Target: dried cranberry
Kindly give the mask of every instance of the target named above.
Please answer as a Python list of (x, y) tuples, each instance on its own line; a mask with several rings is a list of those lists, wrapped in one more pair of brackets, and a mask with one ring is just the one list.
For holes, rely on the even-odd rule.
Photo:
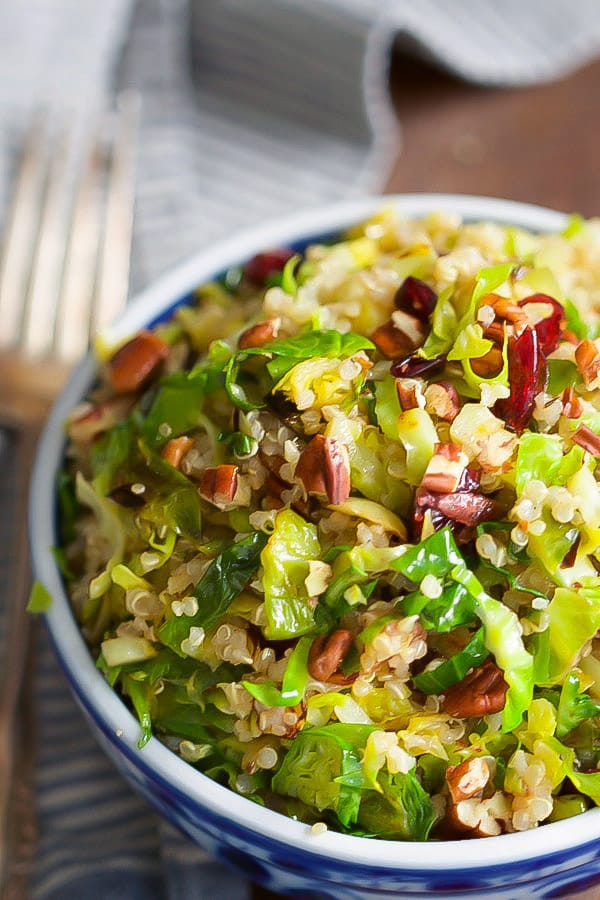
[(394, 377), (418, 377), (425, 374), (431, 374), (443, 368), (446, 362), (446, 356), (440, 356), (428, 359), (415, 353), (396, 360), (392, 365), (390, 371)]
[(251, 258), (244, 266), (244, 274), (248, 280), (257, 286), (261, 287), (265, 285), (269, 277), (281, 272), (287, 262), (293, 254), (293, 250), (286, 248), (274, 248), (274, 249), (260, 253)]
[(541, 303), (552, 306), (553, 311), (550, 315), (536, 323), (534, 327), (537, 334), (541, 351), (546, 356), (557, 348), (566, 326), (566, 317), (564, 307), (556, 300), (550, 296), (542, 293), (538, 293), (519, 300), (519, 306), (524, 307), (532, 303)]
[(415, 493), (412, 517), (412, 536), (417, 541), (421, 541), (421, 536), (425, 513), (429, 511), (433, 527), (436, 531), (447, 525), (452, 525), (451, 520), (437, 509), (437, 503), (439, 495), (425, 488), (419, 487)]
[(581, 540), (581, 533), (577, 532), (574, 540), (570, 547), (565, 554), (559, 566), (561, 569), (568, 568), (572, 568), (575, 564), (579, 547)]
[(429, 285), (419, 279), (409, 275), (400, 286), (397, 291), (394, 300), (396, 308), (416, 316), (422, 321), (427, 321), (435, 306), (437, 299), (437, 295)]
[(496, 505), (493, 499), (478, 492), (466, 491), (457, 491), (457, 492), (440, 496), (438, 502), (438, 510), (454, 522), (464, 525), (475, 526), (494, 517), (496, 509)]
[[(480, 471), (467, 467), (463, 470), (455, 490), (441, 491), (425, 485), (426, 477), (416, 491), (413, 509), (413, 537), (420, 541), (425, 513), (429, 511), (431, 523), (436, 531), (448, 524), (459, 543), (468, 543), (473, 537), (473, 530), (475, 526), (497, 516), (499, 508), (495, 500), (479, 492)], [(439, 444), (438, 449), (452, 446)]]
[(527, 425), (533, 412), (536, 396), (544, 387), (547, 374), (547, 368), (544, 356), (540, 348), (537, 332), (534, 328), (526, 328), (519, 336), (510, 338), (508, 345), (508, 371), (510, 394), (509, 398), (497, 400), (494, 406), (494, 413), (505, 421), (508, 427), (517, 432), (521, 432)]
[(486, 495), (470, 490), (462, 490), (450, 493), (439, 493), (420, 487), (416, 490), (413, 511), (413, 538), (420, 540), (425, 513), (429, 511), (433, 528), (438, 530), (447, 525), (452, 529), (459, 543), (467, 543), (473, 536), (472, 528), (481, 522), (493, 519), (497, 515), (498, 509), (496, 501)]
[(138, 508), (146, 504), (144, 497), (134, 493), (131, 490), (132, 484), (125, 484), (116, 487), (109, 495), (112, 500), (123, 507), (130, 508)]
[(466, 467), (461, 474), (457, 488), (458, 491), (475, 491), (479, 489), (481, 474), (480, 470), (475, 469), (471, 467)]

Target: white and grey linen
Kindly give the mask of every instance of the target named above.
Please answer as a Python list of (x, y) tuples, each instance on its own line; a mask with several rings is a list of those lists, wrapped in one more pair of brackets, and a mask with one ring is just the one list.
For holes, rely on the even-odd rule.
[[(485, 85), (519, 85), (556, 78), (600, 52), (600, 15), (596, 0), (545, 0), (544, 4), (510, 0), (387, 0), (139, 0), (3, 0), (0, 30), (0, 217), (6, 208), (16, 151), (33, 112), (44, 104), (59, 118), (83, 119), (110, 102), (124, 86), (140, 90), (143, 102), (131, 287), (137, 291), (170, 266), (224, 234), (282, 212), (382, 189), (400, 143), (400, 129), (387, 98), (387, 68), (392, 45), (432, 60), (465, 79)], [(242, 877), (227, 871), (151, 815), (145, 803), (131, 792), (95, 744), (68, 691), (45, 638), (41, 639), (35, 672), (39, 752), (36, 779), (40, 840), (31, 887), (33, 900), (124, 898), (128, 900), (175, 900), (249, 897), (250, 887)], [(8, 600), (4, 584), (10, 562), (11, 521), (24, 512), (14, 496), (10, 474), (10, 435), (0, 434), (0, 654), (3, 636), (2, 611)]]

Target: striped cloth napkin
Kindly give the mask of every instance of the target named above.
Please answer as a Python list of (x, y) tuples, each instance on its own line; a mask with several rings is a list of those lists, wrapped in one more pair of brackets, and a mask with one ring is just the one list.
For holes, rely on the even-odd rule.
[[(32, 113), (41, 102), (73, 118), (105, 104), (124, 86), (138, 89), (144, 97), (132, 277), (134, 293), (170, 266), (220, 236), (280, 212), (382, 189), (401, 140), (398, 127), (385, 89), (391, 46), (435, 61), (459, 76), (484, 85), (518, 85), (556, 78), (600, 52), (600, 19), (596, 0), (545, 0), (544, 4), (526, 4), (519, 0), (456, 0), (451, 5), (441, 0), (395, 0), (178, 0), (114, 0), (3, 0), (0, 39), (0, 212), (5, 209), (16, 149)], [(39, 641), (35, 679), (39, 756), (35, 785), (41, 836), (30, 887), (32, 900), (140, 900), (247, 899), (251, 889), (245, 878), (224, 869), (159, 820), (125, 784), (95, 744), (70, 695), (44, 636)], [(10, 477), (10, 436), (0, 432), (0, 662), (2, 649), (3, 574), (10, 564), (10, 524), (17, 508)]]

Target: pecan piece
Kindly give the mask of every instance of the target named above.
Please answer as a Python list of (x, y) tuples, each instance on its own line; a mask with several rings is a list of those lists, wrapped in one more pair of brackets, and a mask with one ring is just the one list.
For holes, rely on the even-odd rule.
[(109, 361), (108, 366), (108, 377), (111, 385), (116, 392), (125, 393), (134, 391), (141, 387), (151, 376), (155, 370), (169, 355), (170, 349), (168, 344), (151, 332), (143, 331), (118, 349)]
[(587, 388), (595, 387), (600, 373), (600, 352), (596, 344), (592, 340), (584, 339), (578, 345), (575, 350), (575, 361), (577, 366), (583, 377), (584, 383)]
[(441, 704), (442, 709), (448, 714), (457, 718), (466, 718), (476, 716), (482, 716), (501, 711), (504, 707), (508, 685), (504, 679), (502, 671), (490, 659), (480, 666), (475, 668), (461, 681), (449, 688), (446, 692)]
[(392, 319), (380, 326), (369, 336), (383, 356), (392, 359), (410, 354), (423, 343), (425, 336), (425, 330), (422, 323), (419, 319), (400, 310), (396, 310), (392, 315)]
[(402, 380), (396, 380), (396, 389), (399, 402), (402, 411), (419, 408), (420, 406), (416, 383)]
[(421, 487), (425, 490), (443, 493), (453, 492), (457, 490), (468, 461), (467, 455), (455, 444), (442, 442), (437, 445), (433, 456), (428, 464), (422, 480)]
[(573, 441), (597, 458), (600, 458), (600, 437), (594, 431), (584, 424), (580, 424), (571, 436)]
[[(290, 489), (290, 484), (282, 480), (278, 475), (273, 472), (269, 472), (265, 482), (266, 495), (263, 504), (263, 509), (279, 509), (285, 506), (282, 496), (283, 492)], [(305, 518), (309, 516), (310, 510), (310, 506), (308, 502), (301, 498), (299, 498), (290, 504), (297, 513)]]
[(510, 799), (501, 791), (496, 791), (490, 798), (482, 799), (475, 797), (465, 799), (449, 806), (445, 820), (451, 831), (470, 837), (477, 838), (495, 836), (510, 830), (510, 823), (512, 812)]
[[(316, 638), (311, 645), (308, 658), (308, 671), (313, 678), (319, 681), (330, 682), (336, 674), (341, 674), (344, 679), (343, 673), (338, 673), (339, 668), (353, 642), (353, 635), (349, 630), (341, 628), (335, 630), (329, 635), (321, 635)], [(336, 678), (336, 684), (340, 682)]]
[(277, 337), (281, 322), (280, 318), (274, 318), (261, 321), (251, 326), (242, 332), (238, 339), (238, 349), (247, 349), (261, 346)]
[(451, 797), (454, 804), (477, 795), (481, 795), (489, 780), (491, 772), (488, 761), (482, 757), (472, 757), (455, 766), (449, 766), (446, 772), (446, 779)]
[(573, 386), (569, 386), (564, 389), (562, 396), (563, 408), (562, 414), (567, 418), (579, 418), (583, 412), (583, 406), (580, 399), (574, 390)]
[(67, 427), (69, 437), (76, 442), (90, 442), (99, 435), (108, 430), (124, 418), (129, 410), (133, 399), (129, 397), (115, 397), (91, 408), (87, 407), (81, 412), (69, 420)]
[(459, 395), (454, 385), (446, 381), (432, 382), (425, 391), (426, 410), (436, 415), (441, 419), (448, 422), (454, 421), (461, 407)]
[(532, 326), (528, 316), (518, 304), (509, 299), (496, 294), (488, 294), (482, 302), (492, 307), (497, 317), (510, 323), (514, 326), (516, 333), (519, 334), (524, 328)]
[(349, 455), (346, 446), (335, 439), (316, 434), (301, 453), (296, 467), (295, 474), (302, 482), (307, 493), (313, 493), (325, 495), (330, 503), (335, 505), (343, 502), (349, 498), (351, 488)]
[(482, 357), (470, 359), (471, 368), (476, 375), (482, 378), (488, 378), (496, 376), (502, 369), (504, 360), (503, 359), (501, 347), (495, 345), (486, 353)]
[(206, 500), (219, 508), (224, 509), (232, 503), (238, 486), (238, 466), (224, 464), (214, 467), (206, 468), (202, 473), (198, 490), (199, 494)]
[(161, 454), (163, 459), (175, 468), (179, 469), (182, 461), (193, 445), (192, 439), (186, 435), (182, 435), (167, 442), (162, 449)]
[(485, 327), (483, 333), (484, 337), (500, 345), (503, 343), (505, 332), (505, 327), (503, 323), (498, 321), (493, 321), (492, 323)]

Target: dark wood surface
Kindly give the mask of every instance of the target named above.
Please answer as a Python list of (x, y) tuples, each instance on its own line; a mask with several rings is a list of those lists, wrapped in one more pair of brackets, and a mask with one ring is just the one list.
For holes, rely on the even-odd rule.
[(596, 62), (555, 83), (518, 89), (491, 89), (466, 84), (423, 64), (395, 57), (391, 72), (391, 91), (402, 128), (402, 148), (389, 180), (388, 189), (394, 191), (434, 191), (482, 194), (535, 203), (588, 216), (600, 215), (600, 62)]
[[(411, 192), (415, 191), (482, 194), (529, 202), (587, 216), (600, 216), (600, 61), (586, 66), (558, 82), (524, 88), (486, 88), (464, 83), (421, 62), (397, 56), (393, 59), (390, 75), (390, 89), (402, 130), (402, 146), (388, 182), (389, 192)], [(562, 895), (572, 900), (600, 900), (600, 886), (576, 894)], [(281, 896), (257, 887), (254, 892), (254, 900), (277, 900)]]

